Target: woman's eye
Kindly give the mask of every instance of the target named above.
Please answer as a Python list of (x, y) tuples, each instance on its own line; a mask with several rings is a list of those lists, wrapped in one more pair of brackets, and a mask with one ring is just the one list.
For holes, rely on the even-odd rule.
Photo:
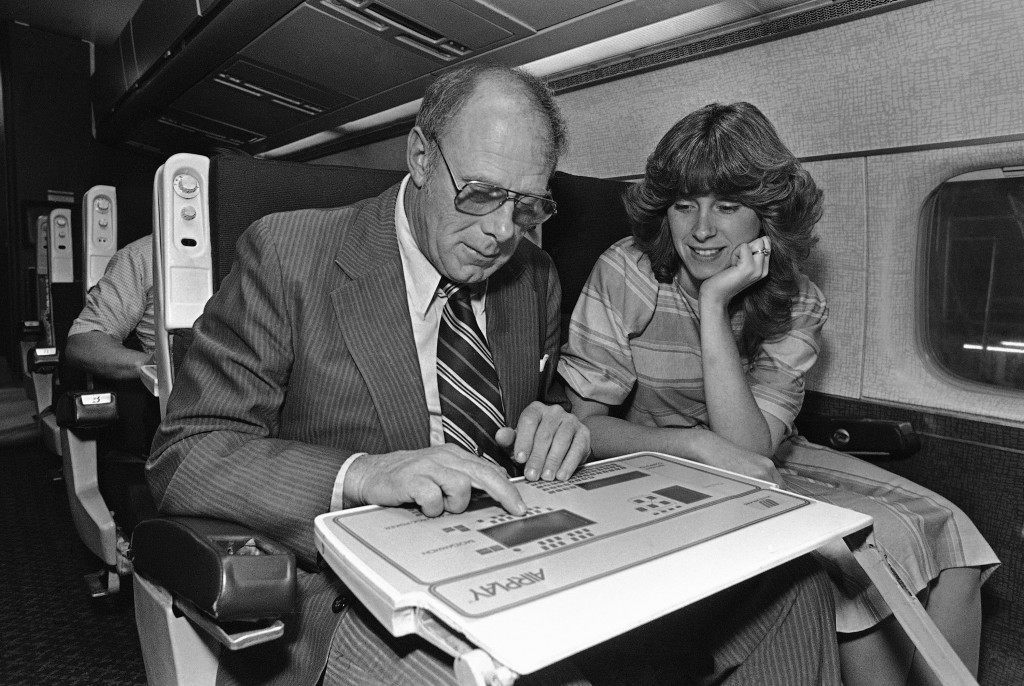
[(677, 201), (674, 206), (677, 211), (683, 212), (690, 211), (694, 209), (696, 205), (694, 203), (685, 201)]
[(718, 207), (719, 211), (726, 213), (733, 213), (739, 210), (739, 208), (742, 206), (738, 204), (719, 204)]

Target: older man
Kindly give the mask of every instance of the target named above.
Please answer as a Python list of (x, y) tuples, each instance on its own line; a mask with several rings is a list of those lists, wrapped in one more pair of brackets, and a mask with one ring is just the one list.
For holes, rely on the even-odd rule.
[[(567, 479), (589, 454), (589, 433), (557, 403), (565, 399), (552, 381), (559, 348), (559, 285), (550, 259), (522, 235), (555, 212), (547, 187), (565, 139), (562, 121), (546, 87), (528, 74), (500, 67), (470, 67), (445, 73), (429, 88), (407, 143), (408, 177), (380, 196), (345, 208), (270, 215), (251, 226), (240, 240), (237, 263), (195, 326), (195, 339), (179, 375), (149, 463), (150, 484), (164, 513), (205, 515), (245, 522), (293, 548), (306, 569), (314, 569), (313, 517), (330, 509), (365, 504), (418, 506), (428, 516), (465, 510), (473, 488), (487, 492), (514, 515), (526, 509), (507, 475), (520, 472), (528, 479)], [(257, 652), (243, 650), (222, 665), (221, 679), (253, 683), (448, 683), (453, 679), (451, 661), (419, 638), (391, 638), (329, 572), (301, 575), (301, 609), (282, 644)], [(812, 584), (813, 593), (785, 592), (777, 624), (791, 624), (800, 614), (789, 610), (804, 597), (828, 600), (824, 588)], [(760, 632), (750, 645), (773, 647), (773, 630)]]

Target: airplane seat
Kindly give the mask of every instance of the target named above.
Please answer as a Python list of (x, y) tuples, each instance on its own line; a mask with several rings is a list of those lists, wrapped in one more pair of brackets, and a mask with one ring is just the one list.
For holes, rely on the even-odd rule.
[[(84, 298), (80, 270), (76, 268), (74, 231), (75, 225), (70, 207), (57, 207), (50, 212), (46, 222), (38, 220), (37, 253), (37, 273), (40, 277), (39, 307), (42, 315), (42, 344), (29, 352), (29, 366), (42, 444), (62, 459), (62, 473), (76, 530), (86, 546), (104, 562), (105, 569), (85, 577), (93, 596), (105, 595), (116, 590), (118, 586), (115, 525), (97, 489), (94, 425), (100, 415), (116, 411), (113, 395), (90, 393), (87, 375), (62, 363), (61, 357), (72, 323), (82, 309)], [(91, 421), (64, 410), (58, 411), (58, 406), (67, 407), (69, 402), (71, 407), (85, 403), (84, 412), (93, 416)]]
[(35, 239), (36, 264), (34, 270), (30, 269), (29, 290), (33, 295), (34, 306), (29, 319), (23, 320), (20, 341), (21, 356), (20, 369), (26, 381), (26, 391), (29, 398), (34, 400), (34, 384), (30, 383), (32, 379), (32, 371), (29, 366), (29, 358), (32, 350), (37, 347), (45, 347), (52, 344), (48, 319), (49, 315), (49, 213), (40, 211), (36, 216)]
[[(261, 160), (236, 151), (209, 158), (184, 153), (170, 157), (154, 177), (154, 270), (157, 338), (157, 361), (153, 383), (160, 400), (162, 416), (173, 387), (173, 377), (187, 350), (192, 326), (235, 258), (235, 245), (242, 232), (261, 217), (279, 211), (343, 206), (378, 194), (401, 180), (405, 172)], [(283, 635), (283, 620), (294, 598), (294, 557), (260, 534), (236, 523), (195, 518), (161, 517), (140, 523), (132, 537), (136, 617), (149, 684), (205, 684), (214, 682), (218, 656), (221, 649), (236, 650)], [(247, 590), (258, 579), (272, 587), (273, 609), (252, 608), (251, 603), (266, 604), (267, 592), (254, 594)], [(261, 555), (239, 562), (240, 550), (261, 550)]]
[(83, 305), (79, 282), (75, 282), (76, 273), (73, 249), (73, 228), (72, 213), (69, 207), (57, 207), (49, 213), (45, 246), (45, 279), (40, 285), (44, 292), (45, 307), (43, 325), (46, 332), (46, 342), (31, 358), (32, 384), (42, 442), (53, 454), (61, 455), (60, 431), (53, 413), (54, 391), (60, 392), (63, 388), (62, 378), (74, 374), (60, 363), (60, 353), (65, 346), (69, 328)]
[[(108, 596), (120, 590), (120, 576), (130, 573), (127, 533), (141, 519), (156, 513), (143, 471), (150, 441), (160, 417), (156, 410), (146, 404), (149, 398), (141, 384), (102, 379), (58, 361), (53, 386), (54, 410), (45, 417), (49, 436), (55, 429), (63, 466), (62, 473), (74, 525), (81, 540), (103, 565), (99, 570), (84, 577), (92, 597)], [(64, 350), (72, 323), (82, 309), (89, 290), (100, 280), (117, 246), (116, 189), (110, 186), (93, 186), (83, 196), (77, 265), (72, 263), (73, 275), (59, 300), (54, 296), (56, 350)]]
[(576, 175), (558, 171), (551, 180), (551, 192), (558, 205), (558, 212), (543, 224), (541, 246), (551, 257), (558, 273), (562, 289), (561, 320), (562, 341), (566, 340), (572, 312), (593, 267), (602, 253), (616, 241), (630, 235), (630, 222), (622, 202), (622, 195), (629, 184), (623, 181)]
[(41, 320), (39, 319), (27, 319), (21, 321), (21, 328), (19, 338), (20, 350), (19, 367), (18, 371), (23, 378), (28, 377), (30, 373), (28, 361), (32, 350), (40, 346), (45, 344), (44, 334), (45, 330)]

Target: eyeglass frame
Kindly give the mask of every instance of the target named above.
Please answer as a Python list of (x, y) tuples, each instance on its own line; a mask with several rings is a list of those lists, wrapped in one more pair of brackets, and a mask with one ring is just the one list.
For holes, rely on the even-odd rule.
[[(460, 188), (452, 170), (444, 154), (439, 141), (435, 140), (434, 144), (439, 152), (455, 191), (453, 202), (455, 209), (461, 213), (473, 216), (485, 216), (498, 210), (511, 198), (513, 202), (513, 223), (524, 229), (530, 229), (543, 223), (557, 214), (557, 202), (550, 195), (544, 196), (528, 193), (515, 191), (486, 182), (475, 180), (466, 180), (461, 188)], [(465, 210), (458, 205), (459, 195), (470, 185), (500, 190), (505, 193), (505, 197), (492, 209), (479, 214)], [(552, 209), (551, 213), (536, 223), (524, 226), (515, 222), (515, 209), (522, 198), (533, 198), (550, 202)]]

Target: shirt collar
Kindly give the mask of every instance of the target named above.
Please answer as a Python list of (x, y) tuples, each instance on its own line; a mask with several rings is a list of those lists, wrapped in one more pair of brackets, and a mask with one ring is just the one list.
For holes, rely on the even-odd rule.
[[(407, 173), (401, 183), (395, 209), (395, 222), (397, 237), (405, 280), (408, 300), (412, 309), (421, 315), (425, 315), (437, 294), (441, 275), (423, 254), (417, 245), (404, 206), (404, 197), (410, 177)], [(471, 291), (473, 300), (482, 300), (486, 292), (486, 282), (473, 286)]]

